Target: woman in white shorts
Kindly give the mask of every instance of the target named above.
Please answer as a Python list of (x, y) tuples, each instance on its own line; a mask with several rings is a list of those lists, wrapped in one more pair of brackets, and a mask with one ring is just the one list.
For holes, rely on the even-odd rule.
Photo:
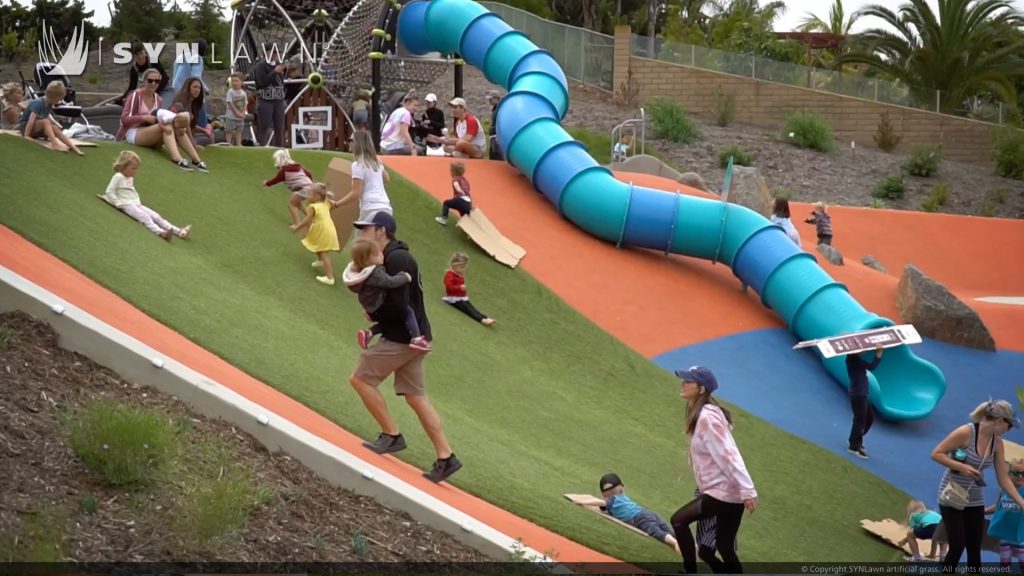
[[(161, 108), (161, 98), (156, 92), (162, 77), (161, 73), (155, 69), (149, 69), (143, 75), (143, 83), (141, 87), (127, 95), (121, 117), (121, 124), (116, 139), (126, 141), (130, 144), (158, 149), (162, 147), (166, 148), (172, 161), (183, 170), (190, 171), (197, 169), (203, 172), (208, 171), (205, 163), (201, 161), (187, 133), (189, 126), (189, 113), (176, 114)], [(191, 159), (192, 163), (182, 157), (179, 151), (179, 144)]]

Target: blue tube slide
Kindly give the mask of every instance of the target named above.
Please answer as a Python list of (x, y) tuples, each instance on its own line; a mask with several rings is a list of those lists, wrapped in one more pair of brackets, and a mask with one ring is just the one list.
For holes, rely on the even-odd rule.
[[(559, 124), (569, 108), (566, 76), (552, 57), (496, 15), (472, 0), (415, 0), (403, 6), (399, 16), (398, 39), (412, 54), (455, 53), (483, 71), (488, 81), (508, 88), (497, 115), (497, 136), (511, 164), (521, 171), (561, 214), (588, 233), (611, 242), (708, 259), (730, 265), (735, 275), (761, 296), (762, 303), (780, 314), (796, 337), (803, 341), (895, 324), (866, 310), (819, 266), (815, 257), (794, 245), (780, 228), (743, 206), (626, 184), (615, 179), (609, 170), (599, 165)], [(891, 420), (917, 420), (929, 415), (946, 392), (945, 376), (936, 366), (914, 355), (907, 346), (887, 350), (883, 361), (870, 376), (870, 399), (880, 415)], [(824, 368), (845, 387), (849, 386), (843, 357), (823, 360)]]

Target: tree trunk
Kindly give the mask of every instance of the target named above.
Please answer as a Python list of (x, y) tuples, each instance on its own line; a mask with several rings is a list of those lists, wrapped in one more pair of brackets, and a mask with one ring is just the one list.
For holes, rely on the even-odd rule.
[(647, 53), (650, 58), (655, 58), (656, 38), (657, 4), (657, 0), (647, 0), (647, 32), (648, 42)]
[(583, 27), (589, 30), (594, 30), (593, 5), (593, 0), (583, 0), (582, 4), (583, 10)]

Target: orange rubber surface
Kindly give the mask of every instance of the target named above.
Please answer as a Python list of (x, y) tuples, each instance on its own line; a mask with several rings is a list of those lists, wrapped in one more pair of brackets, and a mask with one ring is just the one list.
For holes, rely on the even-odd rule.
[[(536, 550), (556, 550), (561, 563), (614, 563), (615, 559), (585, 547), (460, 490), (449, 484), (435, 484), (422, 477), (420, 470), (393, 457), (377, 455), (361, 446), (362, 439), (344, 430), (324, 417), (266, 384), (252, 377), (148, 316), (113, 293), (92, 281), (55, 257), (34, 245), (4, 226), (0, 226), (0, 264), (90, 314), (181, 363), (220, 383), (246, 398), (287, 419), (311, 433), (349, 452), (513, 538), (522, 538), (524, 544)], [(346, 386), (347, 375), (339, 375), (339, 386)]]
[[(545, 197), (533, 190), (528, 179), (507, 163), (481, 160), (468, 162), (466, 176), (472, 184), (473, 201), (506, 236), (528, 251), (519, 265), (593, 322), (647, 358), (701, 341), (747, 331), (785, 326), (754, 294), (741, 294), (738, 281), (726, 265), (635, 248), (621, 249), (588, 235), (560, 215)], [(817, 257), (829, 274), (846, 285), (866, 309), (900, 322), (896, 307), (896, 289), (904, 264), (914, 261), (926, 274), (940, 281), (980, 314), (1000, 348), (1024, 352), (1024, 306), (975, 302), (976, 296), (1024, 296), (1024, 265), (1020, 265), (1024, 243), (1024, 221), (854, 208), (832, 208), (831, 212), (836, 246), (844, 254), (846, 266), (834, 266)], [(386, 157), (384, 163), (440, 200), (451, 197), (449, 159), (436, 157)], [(635, 184), (707, 197), (715, 197), (680, 185), (671, 180), (642, 174), (618, 173), (615, 177)], [(814, 251), (816, 237), (813, 226), (802, 222), (812, 212), (808, 204), (791, 203), (792, 218), (800, 231), (804, 249)], [(885, 275), (861, 265), (861, 256), (872, 253), (890, 272)]]

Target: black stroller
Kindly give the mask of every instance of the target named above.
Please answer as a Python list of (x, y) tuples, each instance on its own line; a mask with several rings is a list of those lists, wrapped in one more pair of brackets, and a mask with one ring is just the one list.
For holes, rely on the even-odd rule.
[(66, 95), (63, 101), (53, 108), (53, 114), (58, 122), (65, 128), (75, 120), (80, 118), (87, 126), (89, 123), (80, 106), (75, 105), (76, 92), (71, 86), (70, 78), (65, 74), (51, 73), (55, 65), (47, 62), (37, 62), (34, 69), (34, 78), (36, 85), (32, 86), (20, 73), (23, 93), (26, 101), (42, 97), (48, 84), (53, 81), (59, 81), (63, 83), (67, 91)]

